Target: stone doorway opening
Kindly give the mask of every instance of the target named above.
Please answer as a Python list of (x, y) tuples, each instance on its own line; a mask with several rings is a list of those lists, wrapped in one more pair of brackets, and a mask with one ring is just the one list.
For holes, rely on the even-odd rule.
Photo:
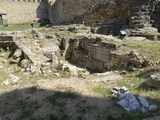
[(7, 19), (7, 15), (4, 13), (0, 13), (0, 25), (4, 25), (4, 26), (8, 24)]

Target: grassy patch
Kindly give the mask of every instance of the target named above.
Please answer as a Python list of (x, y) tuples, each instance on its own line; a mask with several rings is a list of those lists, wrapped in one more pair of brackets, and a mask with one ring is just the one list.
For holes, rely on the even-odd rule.
[(125, 42), (125, 46), (123, 46), (123, 49), (126, 49), (131, 50), (136, 49), (140, 54), (141, 55), (145, 56), (150, 60), (154, 60), (158, 61), (156, 60), (160, 61), (159, 57), (160, 55), (160, 42), (158, 41), (153, 41), (155, 42), (151, 41), (147, 41), (147, 40), (142, 41), (138, 41), (138, 42), (135, 40), (136, 41), (132, 40), (123, 40), (123, 45)]
[(101, 85), (99, 85), (93, 88), (94, 91), (99, 93), (103, 95), (104, 96), (108, 96), (109, 94), (109, 89), (105, 88), (105, 86)]
[(18, 120), (21, 120), (27, 118), (32, 118), (32, 116), (34, 113), (34, 111), (38, 109), (39, 107), (40, 109), (40, 103), (39, 105), (38, 100), (33, 100), (27, 99), (23, 100), (25, 99), (21, 99), (16, 102), (16, 107), (17, 109), (21, 109), (21, 111), (19, 115), (17, 117)]
[(0, 70), (0, 83), (1, 83), (5, 80), (7, 79), (8, 75), (7, 73), (2, 70)]
[[(23, 30), (27, 29), (32, 28), (30, 23), (27, 23), (23, 24), (19, 24), (11, 25), (4, 27), (5, 26), (0, 26), (0, 31), (12, 31)], [(34, 23), (34, 28), (39, 28), (40, 26), (40, 24), (38, 23)]]
[[(48, 101), (53, 105), (57, 104), (57, 100), (61, 98), (64, 99), (74, 99), (78, 97), (78, 95), (77, 94), (72, 92), (71, 90), (67, 90), (66, 92), (56, 92), (55, 94), (48, 97), (47, 98)], [(59, 106), (63, 106), (66, 104), (64, 103)]]
[(119, 117), (114, 116), (110, 115), (108, 115), (106, 119), (109, 120), (141, 120), (146, 118), (153, 117), (152, 113), (147, 115), (142, 114), (138, 113), (125, 113), (123, 114)]

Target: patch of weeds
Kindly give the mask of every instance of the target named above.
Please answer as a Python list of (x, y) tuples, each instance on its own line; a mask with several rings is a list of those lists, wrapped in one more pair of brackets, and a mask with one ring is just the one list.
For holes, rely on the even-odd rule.
[(36, 119), (32, 117), (34, 116), (32, 116), (35, 110), (38, 110), (36, 109), (40, 108), (40, 106), (38, 102), (38, 100), (32, 100), (26, 99), (22, 99), (17, 101), (16, 106), (17, 108), (15, 109), (20, 109), (21, 111), (22, 112), (18, 115), (17, 119), (20, 120), (28, 118), (29, 120), (29, 118), (32, 119)]
[[(25, 23), (21, 24), (18, 24), (10, 25), (6, 27), (2, 26), (0, 26), (0, 31), (17, 31), (18, 29), (18, 31), (27, 29), (31, 28), (31, 24), (29, 23)], [(39, 23), (34, 23), (34, 28), (38, 28), (41, 27)], [(43, 27), (43, 26), (42, 25), (42, 27)]]
[(73, 93), (71, 90), (67, 90), (64, 94), (63, 92), (63, 98), (69, 98), (74, 99), (78, 97), (79, 96), (75, 94), (77, 93)]
[(82, 103), (86, 103), (86, 100), (81, 100)]
[[(74, 99), (78, 97), (74, 92), (73, 94), (70, 90), (69, 92), (63, 92), (65, 93), (60, 92), (56, 92), (54, 95), (47, 97), (47, 100), (53, 105), (55, 105), (57, 103), (57, 99), (62, 98), (67, 98)], [(65, 103), (63, 104), (62, 105), (62, 106), (66, 104)]]
[(113, 116), (109, 115), (106, 117), (106, 120), (116, 120)]
[(59, 102), (56, 104), (60, 107), (64, 108), (66, 105), (66, 103), (64, 102)]
[(124, 114), (119, 118), (116, 118), (116, 120), (140, 120), (144, 119), (144, 115), (142, 114), (136, 114), (138, 115), (130, 113), (126, 113)]
[(4, 112), (4, 105), (3, 107), (2, 103), (0, 103), (0, 114), (1, 116)]
[(59, 120), (59, 117), (52, 114), (50, 114), (49, 117), (50, 120)]
[(62, 74), (61, 77), (64, 78), (70, 78), (70, 75), (66, 74)]
[(85, 119), (81, 116), (79, 116), (75, 118), (77, 119), (75, 120), (81, 120)]
[(19, 100), (16, 102), (17, 109), (18, 108), (19, 109), (23, 109), (27, 107), (28, 105), (26, 100), (21, 100), (23, 99)]
[(54, 74), (54, 73), (50, 73), (46, 75), (40, 75), (45, 79), (50, 79), (57, 78), (59, 77)]
[(79, 113), (83, 113), (82, 114), (87, 112), (87, 108), (86, 107), (82, 107), (76, 111)]
[(110, 90), (106, 88), (102, 85), (99, 85), (93, 88), (94, 91), (99, 93), (103, 95), (104, 96), (108, 96), (109, 94), (109, 92)]
[(17, 76), (21, 75), (21, 69), (17, 67), (14, 67), (13, 70), (13, 74)]
[(37, 86), (33, 86), (29, 88), (28, 89), (28, 93), (33, 93), (37, 91)]
[(54, 95), (47, 97), (47, 100), (53, 105), (55, 105), (58, 98), (61, 97), (61, 92), (56, 92)]
[(40, 108), (40, 104), (39, 104), (38, 100), (32, 100), (31, 102), (30, 100), (29, 106), (35, 108), (33, 109), (37, 109)]
[[(36, 84), (38, 79), (43, 78), (41, 74), (37, 75), (38, 74), (33, 74), (35, 75), (29, 76), (30, 77), (25, 79), (29, 79), (34, 86)], [(27, 77), (27, 76), (26, 75), (26, 77)]]
[(38, 120), (38, 119), (32, 116), (31, 116), (29, 120)]
[(8, 75), (5, 71), (4, 73), (4, 70), (0, 70), (0, 83), (1, 83), (5, 80), (7, 79)]
[(70, 120), (68, 116), (69, 115), (64, 114), (60, 119), (61, 120)]
[(33, 111), (31, 110), (25, 110), (23, 109), (20, 114), (20, 117), (19, 117), (21, 120), (25, 118), (27, 118), (33, 114)]
[(81, 107), (80, 103), (76, 103), (75, 107), (81, 108)]
[(16, 103), (16, 107), (19, 109), (36, 109), (40, 108), (40, 106), (38, 102), (38, 100), (32, 100), (24, 99), (26, 100), (22, 99), (20, 101), (19, 99)]

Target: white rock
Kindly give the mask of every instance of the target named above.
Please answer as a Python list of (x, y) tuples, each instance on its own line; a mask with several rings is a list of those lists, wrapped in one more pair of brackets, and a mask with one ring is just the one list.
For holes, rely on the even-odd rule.
[(124, 86), (120, 88), (120, 93), (125, 94), (123, 93), (128, 92), (128, 89)]
[(55, 75), (59, 77), (60, 76), (59, 73), (54, 73)]
[(44, 67), (45, 65), (44, 61), (42, 64), (41, 62), (41, 66)]
[(15, 59), (19, 58), (22, 54), (22, 51), (19, 49), (17, 49), (14, 54), (13, 57)]
[(45, 72), (50, 73), (52, 72), (52, 70), (48, 70)]
[(22, 67), (21, 72), (25, 72), (25, 69), (23, 68)]
[(28, 72), (30, 72), (31, 69), (29, 68), (31, 67), (27, 67), (26, 70)]
[(49, 66), (51, 64), (48, 62), (44, 64), (47, 66)]
[(0, 84), (3, 85), (8, 85), (9, 83), (8, 79), (6, 80), (2, 83)]

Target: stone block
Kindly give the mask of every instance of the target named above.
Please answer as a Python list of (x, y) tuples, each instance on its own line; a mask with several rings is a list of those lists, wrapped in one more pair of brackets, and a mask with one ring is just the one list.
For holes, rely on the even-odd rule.
[(104, 42), (101, 42), (100, 45), (102, 47), (106, 47), (104, 48), (108, 49), (116, 50), (116, 44)]
[(4, 35), (6, 36), (0, 36), (0, 41), (14, 41), (15, 39), (16, 38), (12, 36), (8, 36)]

